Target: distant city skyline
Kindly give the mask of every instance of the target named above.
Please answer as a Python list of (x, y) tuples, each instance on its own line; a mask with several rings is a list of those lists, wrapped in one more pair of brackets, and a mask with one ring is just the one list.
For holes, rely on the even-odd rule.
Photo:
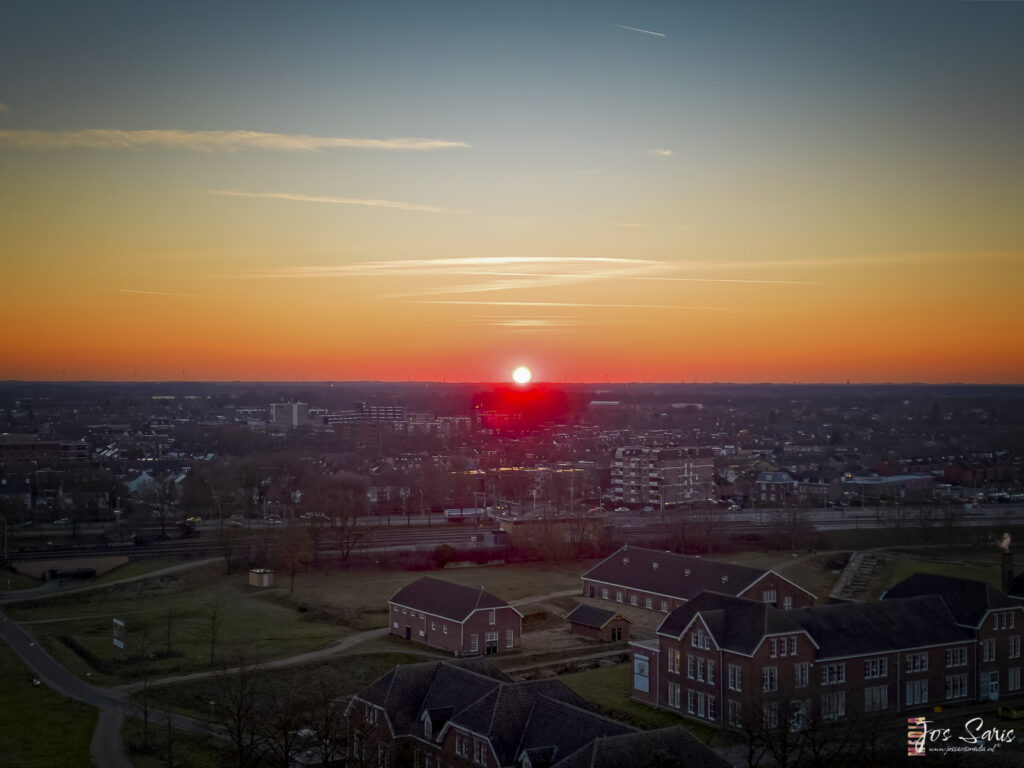
[(372, 380), (507, 381), (521, 364), (539, 381), (923, 382), (1024, 383), (1024, 318), (1018, 306), (1024, 281), (1024, 53), (1021, 3), (690, 3), (342, 4), (85, 4), (46, 1), (5, 6), (0, 32), (0, 323), (0, 380)]

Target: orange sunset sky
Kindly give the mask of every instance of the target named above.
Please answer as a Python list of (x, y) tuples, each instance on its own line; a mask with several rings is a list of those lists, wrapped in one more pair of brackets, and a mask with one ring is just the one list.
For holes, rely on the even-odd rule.
[(700, 4), (622, 3), (412, 4), (93, 4), (8, 3), (0, 27), (0, 379), (223, 380), (501, 380), (521, 363), (547, 381), (1024, 382), (1024, 100), (1023, 3)]

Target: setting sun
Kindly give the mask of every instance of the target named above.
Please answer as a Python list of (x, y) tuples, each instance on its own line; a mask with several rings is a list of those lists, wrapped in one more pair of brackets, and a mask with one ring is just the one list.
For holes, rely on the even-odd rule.
[(531, 380), (532, 376), (531, 372), (528, 368), (521, 366), (512, 371), (512, 377), (515, 382), (519, 384), (526, 384)]

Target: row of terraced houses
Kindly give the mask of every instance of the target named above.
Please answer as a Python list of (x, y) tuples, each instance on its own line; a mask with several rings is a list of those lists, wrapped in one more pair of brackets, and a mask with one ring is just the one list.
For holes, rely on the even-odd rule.
[(784, 722), (794, 726), (806, 718), (838, 719), (863, 713), (901, 713), (947, 705), (999, 699), (1022, 694), (1021, 636), (1024, 632), (1024, 603), (983, 582), (917, 573), (889, 590), (880, 602), (815, 605), (813, 595), (774, 572), (634, 547), (624, 547), (583, 575), (583, 595), (665, 614), (654, 640), (631, 642), (632, 698), (718, 728), (742, 728), (746, 718), (756, 717), (769, 727)]

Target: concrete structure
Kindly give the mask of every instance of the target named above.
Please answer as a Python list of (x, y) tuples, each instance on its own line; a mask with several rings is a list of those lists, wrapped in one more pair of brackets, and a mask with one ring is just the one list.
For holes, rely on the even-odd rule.
[(289, 403), (271, 403), (270, 423), (276, 427), (287, 429), (310, 425), (309, 410), (309, 405), (301, 402)]
[(275, 573), (273, 569), (265, 568), (255, 568), (249, 570), (249, 585), (256, 587), (270, 587), (274, 586), (275, 580)]

